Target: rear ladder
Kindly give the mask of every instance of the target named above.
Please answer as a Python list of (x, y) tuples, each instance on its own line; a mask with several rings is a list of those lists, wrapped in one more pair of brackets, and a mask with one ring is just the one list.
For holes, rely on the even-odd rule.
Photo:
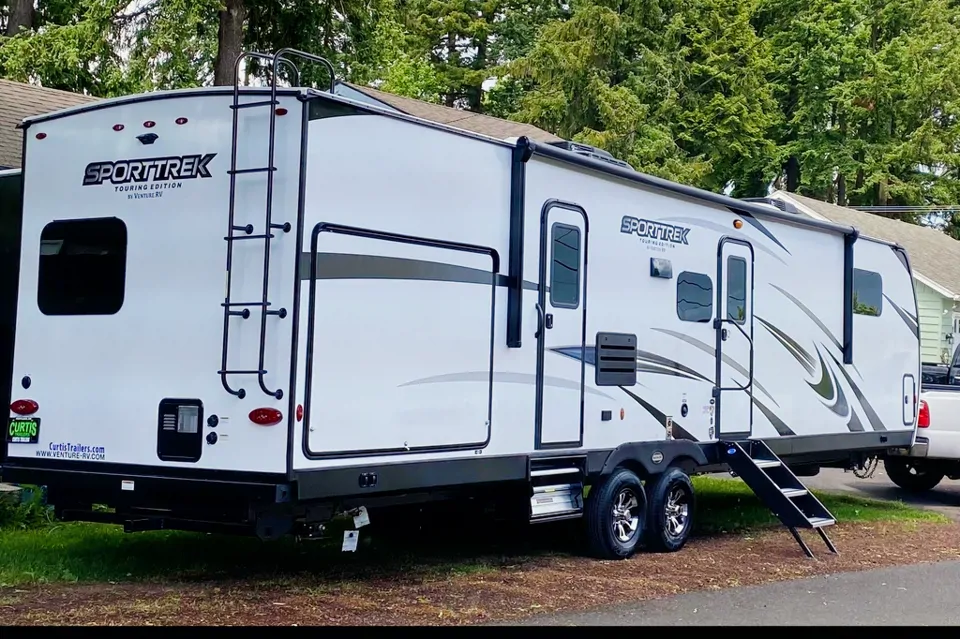
[(798, 528), (815, 529), (831, 553), (839, 553), (823, 529), (836, 523), (836, 519), (816, 497), (804, 486), (800, 480), (764, 442), (759, 440), (748, 440), (741, 442), (719, 442), (721, 459), (745, 482), (791, 533), (805, 554), (814, 559), (813, 553), (798, 533)]
[[(286, 47), (272, 55), (244, 51), (235, 61), (232, 112), (232, 129), (228, 223), (228, 231), (224, 239), (227, 243), (225, 296), (223, 304), (223, 333), (221, 366), (219, 372), (224, 390), (240, 399), (246, 396), (245, 388), (231, 388), (228, 375), (257, 375), (260, 388), (264, 393), (279, 400), (283, 397), (282, 389), (270, 390), (266, 385), (265, 376), (268, 372), (265, 368), (267, 317), (272, 315), (284, 320), (289, 312), (284, 308), (273, 309), (269, 297), (270, 255), (271, 243), (277, 230), (288, 233), (293, 229), (290, 222), (277, 223), (273, 221), (273, 197), (274, 177), (277, 170), (275, 164), (276, 112), (278, 87), (277, 82), (280, 65), (285, 65), (290, 69), (292, 83), (299, 83), (300, 73), (298, 67), (285, 56), (297, 57), (324, 65), (330, 74), (330, 92), (335, 92), (336, 80), (332, 64), (324, 58)], [(264, 240), (264, 251), (261, 300), (257, 301), (234, 302), (231, 297), (233, 254), (233, 243), (244, 240)], [(237, 154), (239, 131), (239, 111), (243, 109), (270, 107), (267, 167), (237, 168)], [(259, 361), (256, 369), (228, 369), (228, 361), (230, 320), (236, 316), (245, 321), (251, 317), (251, 309), (260, 309)], [(237, 175), (266, 173), (265, 219), (262, 233), (256, 234), (252, 223), (242, 226), (235, 224), (235, 210)], [(268, 61), (271, 69), (270, 99), (240, 103), (240, 63), (248, 58)]]

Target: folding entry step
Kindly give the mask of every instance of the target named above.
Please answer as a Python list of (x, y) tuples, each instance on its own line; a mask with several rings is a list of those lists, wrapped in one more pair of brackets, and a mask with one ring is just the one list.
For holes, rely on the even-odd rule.
[(791, 533), (806, 555), (814, 559), (813, 553), (797, 532), (798, 528), (815, 529), (831, 553), (839, 553), (823, 529), (836, 523), (835, 518), (817, 498), (805, 487), (799, 479), (764, 442), (757, 440), (741, 442), (720, 442), (721, 459), (745, 482)]
[(530, 463), (529, 482), (531, 487), (530, 508), (530, 523), (540, 523), (581, 517), (583, 513), (583, 483), (585, 458), (581, 457), (551, 457), (553, 458), (532, 459)]

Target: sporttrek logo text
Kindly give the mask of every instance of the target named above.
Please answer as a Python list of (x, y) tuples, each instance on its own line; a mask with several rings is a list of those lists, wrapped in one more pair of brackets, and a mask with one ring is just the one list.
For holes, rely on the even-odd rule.
[(635, 234), (640, 237), (643, 243), (648, 245), (654, 250), (665, 252), (667, 249), (682, 245), (689, 245), (688, 238), (690, 228), (627, 216), (623, 216), (621, 226), (621, 233), (630, 234)]
[(213, 177), (208, 166), (217, 153), (98, 162), (89, 163), (84, 170), (83, 186), (98, 186), (108, 182), (113, 185), (115, 193), (126, 193), (128, 199), (152, 199), (161, 197), (166, 190), (183, 188), (183, 180)]

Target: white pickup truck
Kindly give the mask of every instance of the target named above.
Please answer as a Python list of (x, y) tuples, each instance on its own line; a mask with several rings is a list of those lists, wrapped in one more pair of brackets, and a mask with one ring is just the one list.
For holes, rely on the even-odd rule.
[(910, 448), (889, 450), (884, 459), (884, 466), (888, 476), (899, 487), (912, 492), (925, 492), (935, 487), (946, 477), (953, 480), (960, 479), (960, 349), (958, 349), (950, 366), (945, 368), (940, 375), (924, 366), (921, 387), (915, 444)]

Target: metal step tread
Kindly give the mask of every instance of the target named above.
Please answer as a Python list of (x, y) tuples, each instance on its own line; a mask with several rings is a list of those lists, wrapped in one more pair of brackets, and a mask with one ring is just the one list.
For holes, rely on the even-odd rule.
[(530, 524), (535, 524), (566, 520), (581, 518), (583, 515), (583, 510), (575, 510), (566, 512), (536, 516), (532, 516), (530, 519)]
[(811, 528), (818, 528), (833, 525), (836, 523), (836, 520), (832, 518), (822, 517), (807, 518)]
[(762, 469), (778, 467), (782, 466), (782, 463), (780, 461), (772, 460), (755, 460), (755, 464), (757, 467)]
[(802, 488), (781, 488), (780, 490), (785, 497), (792, 498), (802, 496), (807, 494), (810, 492), (806, 489)]
[(567, 468), (552, 468), (533, 470), (531, 472), (531, 477), (538, 477), (559, 475), (568, 474), (577, 474), (581, 473), (580, 469), (571, 467)]

